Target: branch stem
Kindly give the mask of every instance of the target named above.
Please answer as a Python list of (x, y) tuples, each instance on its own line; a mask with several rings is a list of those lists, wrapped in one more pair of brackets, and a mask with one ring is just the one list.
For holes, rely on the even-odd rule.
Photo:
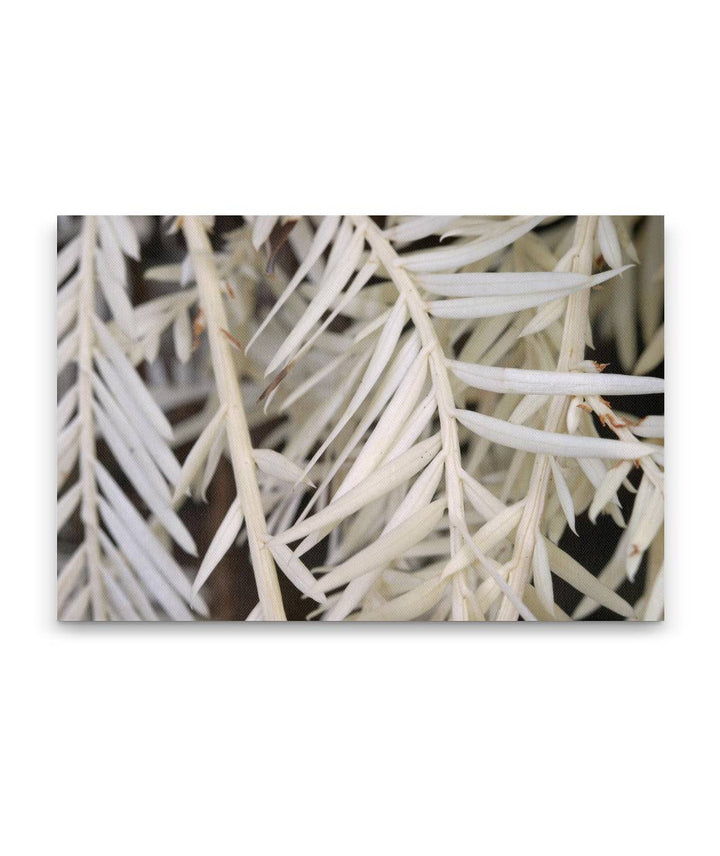
[(266, 544), (269, 537), (258, 486), (252, 445), (230, 342), (221, 330), (230, 330), (222, 297), (222, 287), (210, 242), (204, 225), (198, 217), (185, 216), (182, 221), (182, 228), (195, 270), (201, 307), (204, 311), (211, 352), (212, 363), (221, 404), (227, 404), (226, 430), (231, 460), (237, 489), (244, 516), (254, 574), (263, 615), (266, 620), (286, 620), (275, 564)]
[(79, 464), (82, 496), (80, 513), (84, 529), (84, 537), (89, 579), (92, 620), (102, 620), (107, 617), (106, 600), (101, 574), (99, 537), (98, 532), (98, 496), (94, 468), (96, 452), (95, 427), (92, 404), (93, 348), (94, 343), (93, 318), (95, 310), (95, 284), (94, 261), (97, 233), (97, 224), (95, 216), (86, 216), (83, 220), (81, 235), (80, 280), (78, 311), (79, 344), (78, 349), (78, 410), (81, 426)]
[[(420, 337), (422, 346), (428, 349), (431, 375), (437, 401), (441, 432), (442, 445), (445, 455), (445, 478), (450, 526), (450, 540), (451, 556), (458, 552), (463, 542), (461, 527), (465, 520), (461, 479), (460, 475), (462, 470), (453, 392), (443, 350), (432, 322), (426, 310), (425, 305), (410, 275), (402, 266), (402, 260), (388, 240), (369, 217), (352, 217), (355, 224), (365, 230), (366, 238), (372, 250), (386, 269), (400, 295), (405, 299), (411, 319)], [(457, 573), (453, 578), (453, 619), (468, 619), (461, 576)]]
[[(546, 455), (538, 455), (534, 464), (522, 517), (519, 524), (508, 579), (510, 587), (521, 599), (530, 578), (532, 556), (536, 539), (545, 505), (550, 469), (550, 458)], [(590, 296), (588, 288), (569, 296), (565, 314), (563, 335), (556, 371), (565, 372), (583, 359), (584, 355)], [(567, 269), (572, 272), (590, 275), (592, 271), (592, 256), (598, 217), (579, 217), (576, 225), (573, 245), (557, 269)], [(563, 424), (568, 405), (568, 396), (553, 396), (545, 422), (545, 431), (557, 432)], [(515, 621), (518, 617), (517, 609), (509, 599), (504, 597), (497, 617), (497, 621)]]

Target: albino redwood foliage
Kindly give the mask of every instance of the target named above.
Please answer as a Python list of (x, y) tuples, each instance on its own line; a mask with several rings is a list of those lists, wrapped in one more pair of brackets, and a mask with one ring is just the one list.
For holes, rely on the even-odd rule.
[[(663, 419), (661, 411), (663, 343), (663, 228), (661, 218), (593, 216), (246, 217), (229, 223), (190, 215), (167, 219), (110, 217), (65, 218), (58, 258), (58, 616), (68, 619), (188, 619), (209, 616), (204, 587), (233, 544), (247, 545), (248, 559), (233, 570), (258, 591), (253, 620), (285, 620), (289, 589), (303, 593), (309, 616), (329, 620), (562, 620), (586, 618), (602, 606), (621, 619), (657, 620), (663, 616)], [(201, 556), (180, 513), (202, 505), (224, 456), (232, 473), (232, 499)], [(584, 558), (600, 548), (594, 534), (607, 517), (613, 528), (601, 541), (610, 558), (585, 568)], [(614, 355), (610, 368), (592, 360), (595, 343)], [(165, 242), (158, 262), (154, 232)]]

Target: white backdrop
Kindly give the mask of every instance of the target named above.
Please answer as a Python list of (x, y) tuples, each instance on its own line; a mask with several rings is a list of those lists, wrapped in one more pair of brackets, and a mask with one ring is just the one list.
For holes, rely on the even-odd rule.
[[(480, 3), (393, 4), (368, 0), (359, 6), (324, 3), (224, 4), (40, 4), (6, 11), (6, 46), (0, 58), (5, 86), (2, 228), (4, 320), (2, 707), (3, 850), (13, 854), (367, 853), (548, 852), (555, 854), (704, 853), (716, 837), (712, 801), (717, 765), (717, 415), (717, 150), (714, 31), (703, 4), (689, 0), (669, 17), (661, 3)], [(302, 212), (501, 213), (665, 213), (667, 260), (668, 435), (667, 622), (656, 625), (500, 626), (60, 626), (54, 622), (54, 426), (53, 327), (54, 218), (57, 213), (270, 213), (295, 209)]]

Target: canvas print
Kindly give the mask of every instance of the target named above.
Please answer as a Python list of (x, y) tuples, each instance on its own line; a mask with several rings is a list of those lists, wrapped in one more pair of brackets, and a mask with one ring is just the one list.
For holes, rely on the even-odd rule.
[(67, 621), (449, 621), (482, 622), (653, 621), (663, 618), (664, 420), (664, 230), (662, 217), (598, 215), (59, 216), (57, 224), (57, 617)]

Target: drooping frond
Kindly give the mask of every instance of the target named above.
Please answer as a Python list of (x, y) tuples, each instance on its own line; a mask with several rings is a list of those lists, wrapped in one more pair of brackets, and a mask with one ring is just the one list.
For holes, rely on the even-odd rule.
[[(58, 581), (58, 615), (64, 619), (191, 619), (191, 586), (162, 534), (167, 533), (185, 552), (196, 556), (195, 542), (171, 505), (170, 485), (175, 482), (181, 469), (168, 445), (173, 435), (171, 426), (135, 368), (125, 346), (137, 340), (141, 324), (129, 298), (125, 257), (138, 258), (139, 242), (129, 217), (83, 217), (79, 235), (67, 242), (58, 255), (58, 377), (62, 392), (58, 406), (58, 487), (57, 526), (59, 532), (78, 510), (82, 535), (80, 542), (61, 565)], [(101, 439), (131, 488), (153, 517), (148, 520), (98, 457), (97, 444)], [(196, 601), (195, 612), (208, 615), (203, 600)], [(102, 320), (109, 309), (110, 321)]]
[[(327, 619), (434, 618), (473, 619), (568, 618), (555, 603), (553, 577), (562, 579), (586, 597), (581, 606), (601, 605), (626, 618), (643, 617), (614, 592), (625, 578), (632, 579), (661, 528), (664, 489), (660, 421), (623, 422), (602, 396), (661, 395), (663, 380), (630, 374), (639, 354), (625, 345), (619, 363), (625, 374), (609, 373), (585, 357), (599, 314), (637, 304), (623, 296), (644, 282), (644, 338), (650, 348), (661, 323), (661, 244), (655, 226), (643, 225), (638, 245), (649, 248), (650, 279), (633, 241), (634, 220), (584, 216), (573, 222), (540, 218), (404, 217), (385, 228), (369, 217), (302, 219), (304, 237), (296, 249), (297, 267), (250, 339), (247, 352), (266, 365), (272, 404), (297, 434), (284, 450), (317, 485), (302, 509), (292, 502), (273, 528), (270, 549), (293, 544), (295, 560), (328, 537), (326, 562), (311, 571), (318, 581), (314, 590), (328, 596), (319, 612)], [(624, 575), (594, 576), (556, 544), (567, 527), (575, 532), (577, 516), (589, 509), (591, 521), (604, 511), (625, 529)], [(617, 492), (635, 465), (645, 473), (626, 524)], [(647, 598), (657, 614), (656, 563), (652, 561)], [(604, 329), (620, 343), (629, 322)], [(269, 225), (253, 227), (267, 238)]]
[[(147, 258), (133, 218), (83, 218), (80, 234), (68, 237), (58, 256), (58, 413), (59, 527), (82, 525), (82, 541), (62, 553), (59, 592), (63, 617), (187, 618), (208, 612), (200, 594), (236, 544), (248, 549), (249, 564), (231, 569), (244, 585), (253, 577), (258, 599), (250, 620), (283, 620), (297, 595), (314, 602), (309, 616), (332, 620), (572, 620), (606, 608), (617, 618), (655, 620), (662, 615), (664, 475), (663, 416), (653, 410), (665, 388), (656, 371), (663, 359), (663, 234), (659, 218), (426, 216), (378, 218), (328, 215), (247, 217), (215, 225), (213, 217), (179, 216), (155, 223), (171, 251)], [(614, 553), (601, 569), (574, 545), (611, 520)], [(199, 557), (178, 512), (207, 520), (207, 545)], [(143, 270), (142, 300), (130, 299), (127, 262)], [(213, 495), (223, 488), (232, 472), (227, 504), (216, 516)], [(184, 504), (211, 497), (210, 515)], [(589, 358), (599, 342), (612, 367)], [(172, 451), (189, 444), (181, 466)]]

